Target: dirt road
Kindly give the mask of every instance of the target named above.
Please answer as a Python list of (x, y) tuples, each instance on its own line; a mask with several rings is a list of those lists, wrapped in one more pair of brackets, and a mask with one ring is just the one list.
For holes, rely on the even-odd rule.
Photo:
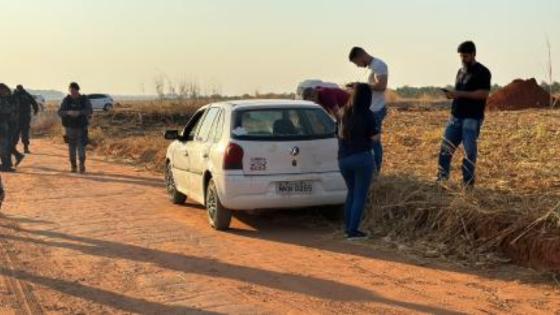
[(381, 245), (350, 244), (342, 240), (333, 225), (319, 216), (308, 213), (278, 213), (259, 216), (238, 215), (229, 233), (218, 233), (209, 228), (202, 208), (193, 205), (173, 206), (167, 201), (160, 176), (128, 166), (108, 162), (96, 156), (90, 159), (88, 176), (68, 174), (64, 147), (39, 139), (32, 147), (37, 154), (28, 157), (16, 174), (2, 175), (9, 193), (0, 218), (0, 313), (50, 313), (75, 314), (120, 313), (181, 314), (199, 313), (274, 314), (399, 314), (422, 313), (455, 314), (465, 313), (560, 314), (560, 292), (542, 283), (543, 279), (530, 271), (510, 266), (484, 273), (406, 257)]

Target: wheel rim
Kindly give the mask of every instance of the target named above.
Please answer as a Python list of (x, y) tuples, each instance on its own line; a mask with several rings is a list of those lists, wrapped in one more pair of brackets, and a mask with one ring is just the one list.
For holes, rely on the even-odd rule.
[(207, 209), (209, 217), (212, 221), (214, 219), (217, 212), (217, 198), (215, 193), (213, 189), (209, 189), (208, 191), (207, 202)]
[(173, 194), (175, 191), (175, 184), (173, 176), (171, 169), (171, 165), (169, 164), (166, 170), (165, 177), (165, 183), (167, 191), (169, 194)]

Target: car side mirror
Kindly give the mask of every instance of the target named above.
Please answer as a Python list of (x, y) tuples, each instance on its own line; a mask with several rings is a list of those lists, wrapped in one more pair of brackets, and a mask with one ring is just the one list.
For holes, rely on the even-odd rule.
[(164, 134), (164, 138), (167, 140), (179, 140), (180, 137), (179, 132), (178, 130), (166, 130)]

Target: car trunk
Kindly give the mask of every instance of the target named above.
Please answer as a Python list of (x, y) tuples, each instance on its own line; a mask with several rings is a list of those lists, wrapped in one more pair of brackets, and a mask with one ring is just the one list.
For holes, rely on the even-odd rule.
[(339, 170), (337, 160), (337, 142), (335, 138), (317, 140), (295, 141), (236, 141), (244, 149), (243, 168), (244, 175), (272, 175), (295, 174), (313, 173), (336, 172)]

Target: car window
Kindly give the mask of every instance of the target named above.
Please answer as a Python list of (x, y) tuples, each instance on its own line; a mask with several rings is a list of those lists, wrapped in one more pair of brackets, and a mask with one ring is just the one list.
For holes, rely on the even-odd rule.
[(199, 127), (203, 117), (206, 111), (206, 109), (202, 110), (200, 110), (193, 115), (189, 120), (185, 126), (182, 133), (183, 136), (187, 136), (187, 139), (192, 140), (193, 140), (197, 130)]
[(254, 140), (306, 140), (328, 138), (335, 137), (335, 123), (323, 110), (311, 108), (278, 108), (276, 109), (253, 109), (236, 111), (234, 120), (235, 122), (232, 128), (232, 137), (237, 139)]
[(215, 143), (219, 141), (220, 140), (223, 133), (224, 115), (223, 110), (220, 110), (219, 116), (216, 118), (213, 125), (208, 139), (214, 142)]
[(203, 142), (207, 141), (214, 122), (214, 121), (220, 112), (220, 108), (210, 108), (205, 115), (199, 128), (196, 135), (195, 140)]

